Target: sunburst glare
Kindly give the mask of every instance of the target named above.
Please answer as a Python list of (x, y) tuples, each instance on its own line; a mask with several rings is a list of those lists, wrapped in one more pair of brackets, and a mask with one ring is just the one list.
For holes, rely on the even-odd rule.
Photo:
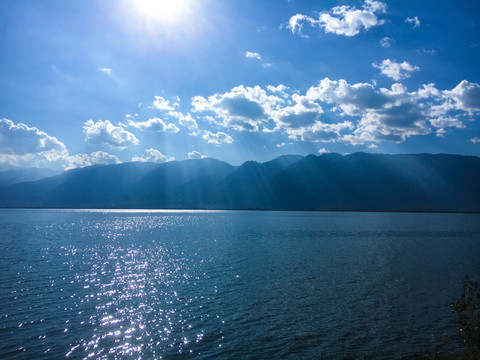
[(147, 20), (153, 22), (167, 22), (169, 23), (182, 21), (180, 20), (190, 12), (191, 4), (191, 0), (174, 0), (176, 1), (168, 0), (131, 0), (131, 4), (134, 11), (142, 16)]

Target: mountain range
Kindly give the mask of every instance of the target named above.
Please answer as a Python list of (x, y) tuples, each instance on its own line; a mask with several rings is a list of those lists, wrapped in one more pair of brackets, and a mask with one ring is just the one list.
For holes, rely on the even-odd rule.
[(153, 163), (132, 162), (113, 165), (103, 165), (74, 169), (52, 176), (46, 172), (43, 178), (30, 178), (26, 176), (8, 180), (4, 172), (0, 172), (0, 207), (39, 208), (144, 208), (167, 209), (245, 209), (375, 211), (413, 211), (480, 212), (480, 157), (442, 154), (400, 154), (396, 155), (357, 153), (346, 155), (329, 153), (317, 156), (313, 155), (304, 156), (286, 155), (264, 163), (248, 161), (238, 167), (212, 158), (169, 162), (159, 164)]

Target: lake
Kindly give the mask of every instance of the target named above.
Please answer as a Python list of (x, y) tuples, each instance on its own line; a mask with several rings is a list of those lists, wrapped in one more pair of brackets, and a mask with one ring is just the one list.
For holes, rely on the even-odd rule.
[(7, 359), (120, 359), (215, 359), (219, 358), (246, 359), (398, 359), (412, 355), (416, 351), (426, 351), (447, 333), (454, 340), (458, 335), (455, 316), (448, 305), (460, 295), (465, 274), (480, 281), (480, 214), (217, 211), (62, 210), (0, 210), (0, 359)]

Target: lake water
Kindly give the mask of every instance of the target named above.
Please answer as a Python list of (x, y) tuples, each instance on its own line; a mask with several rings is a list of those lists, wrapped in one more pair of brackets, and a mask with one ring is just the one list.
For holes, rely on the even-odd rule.
[(458, 334), (455, 316), (448, 305), (461, 294), (463, 277), (467, 274), (480, 281), (480, 214), (470, 214), (204, 211), (86, 211), (64, 210), (0, 210), (0, 359), (81, 359), (85, 358), (202, 359), (230, 358), (235, 359), (399, 359), (416, 351), (425, 351), (446, 333), (455, 339)]

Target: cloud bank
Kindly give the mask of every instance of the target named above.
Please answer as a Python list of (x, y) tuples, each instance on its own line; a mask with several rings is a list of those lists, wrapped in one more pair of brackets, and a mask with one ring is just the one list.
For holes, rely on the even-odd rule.
[(65, 145), (56, 138), (51, 136), (35, 127), (30, 127), (22, 123), (15, 124), (14, 122), (8, 119), (0, 119), (0, 163), (20, 167), (43, 167), (68, 170), (72, 168), (88, 166), (99, 164), (107, 164), (118, 163), (121, 161), (115, 156), (102, 151), (97, 151), (90, 154), (82, 154), (70, 155)]
[[(439, 90), (432, 84), (424, 85), (415, 91), (409, 91), (403, 84), (395, 83), (389, 88), (379, 88), (369, 83), (350, 84), (345, 79), (335, 80), (324, 78), (318, 85), (309, 87), (304, 94), (284, 86), (250, 87), (239, 86), (226, 93), (213, 95), (207, 98), (201, 97), (193, 98), (193, 112), (208, 113), (211, 123), (228, 131), (273, 132), (282, 132), (292, 140), (314, 142), (342, 142), (352, 145), (373, 144), (384, 141), (399, 143), (404, 142), (408, 137), (427, 135), (435, 131), (438, 136), (442, 136), (450, 129), (465, 129), (464, 116), (480, 114), (480, 85), (464, 80), (451, 90)], [(405, 78), (418, 68), (407, 63), (397, 63), (388, 59), (379, 65), (391, 78)], [(232, 137), (223, 132), (213, 133), (207, 130), (202, 137), (207, 141), (218, 145), (232, 141)]]

